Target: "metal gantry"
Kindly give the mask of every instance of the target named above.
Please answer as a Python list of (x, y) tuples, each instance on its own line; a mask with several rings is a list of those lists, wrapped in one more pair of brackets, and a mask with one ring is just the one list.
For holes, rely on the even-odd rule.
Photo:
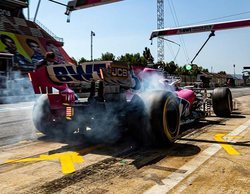
[[(157, 0), (157, 29), (163, 29), (164, 27), (164, 0)], [(157, 58), (158, 62), (164, 61), (164, 40), (160, 38), (158, 38), (157, 41)]]

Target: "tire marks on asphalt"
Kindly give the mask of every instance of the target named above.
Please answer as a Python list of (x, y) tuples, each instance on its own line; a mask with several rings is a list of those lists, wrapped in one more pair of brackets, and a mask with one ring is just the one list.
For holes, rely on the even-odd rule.
[(22, 120), (17, 120), (5, 122), (1, 122), (0, 125), (13, 124), (17, 124), (17, 123), (30, 121), (32, 119), (20, 119)]
[[(173, 188), (179, 183), (192, 173), (212, 156), (218, 152), (221, 148), (222, 147), (218, 144), (212, 144), (212, 145), (199, 154), (194, 158), (182, 166), (180, 169), (187, 170), (187, 172), (183, 174), (174, 172), (164, 179), (161, 181), (165, 184), (163, 185), (156, 185), (152, 187), (145, 192), (143, 193), (148, 194), (156, 194), (154, 193), (160, 194), (164, 194), (171, 190)], [(250, 126), (250, 120), (248, 120), (248, 121), (238, 127), (228, 134), (226, 135), (231, 136), (237, 136)]]

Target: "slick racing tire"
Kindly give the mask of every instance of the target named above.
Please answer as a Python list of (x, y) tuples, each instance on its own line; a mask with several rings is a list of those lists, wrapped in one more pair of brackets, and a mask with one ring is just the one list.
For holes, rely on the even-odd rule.
[(177, 98), (172, 92), (161, 91), (157, 91), (152, 93), (152, 98), (155, 100), (153, 100), (150, 112), (151, 114), (151, 127), (156, 137), (157, 141), (161, 144), (167, 144), (172, 143), (175, 141), (179, 134), (180, 124), (180, 117), (179, 104)]
[[(137, 132), (137, 136), (142, 139), (144, 143), (150, 144), (154, 146), (160, 146), (167, 145), (174, 142), (179, 135), (180, 123), (180, 116), (179, 105), (177, 97), (171, 92), (161, 91), (153, 91), (149, 92), (146, 92), (139, 95), (140, 99), (139, 101), (138, 96), (135, 97), (134, 102), (132, 98), (131, 102), (135, 104), (135, 101), (140, 102), (140, 106), (137, 111), (134, 111), (135, 117), (133, 126), (135, 131)], [(140, 101), (143, 101), (144, 105), (142, 105)], [(139, 111), (142, 111), (140, 116)]]
[(231, 115), (233, 107), (232, 96), (230, 89), (226, 87), (221, 87), (219, 88), (215, 88), (212, 94), (212, 100), (213, 110), (216, 116), (223, 117), (228, 117)]
[(48, 136), (54, 137), (58, 137), (60, 138), (65, 136), (66, 135), (65, 132), (65, 122), (61, 121), (57, 121), (51, 112), (48, 97), (47, 95), (41, 95), (37, 100), (33, 108), (33, 123), (37, 130), (44, 134)]
[(150, 126), (150, 120), (149, 115), (144, 102), (143, 100), (139, 95), (135, 94), (131, 100), (128, 107), (127, 114), (127, 119), (128, 127), (129, 131), (132, 136), (137, 142), (139, 144), (151, 146), (154, 141), (155, 143), (155, 138), (153, 134), (152, 133)]

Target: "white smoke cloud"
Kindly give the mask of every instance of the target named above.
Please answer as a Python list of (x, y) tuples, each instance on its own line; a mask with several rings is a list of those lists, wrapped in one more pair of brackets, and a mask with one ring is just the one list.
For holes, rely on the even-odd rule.
[(26, 101), (32, 101), (36, 98), (35, 97), (32, 85), (27, 75), (24, 75), (22, 74), (18, 71), (13, 71), (12, 73), (11, 71), (10, 79), (4, 80), (4, 83), (1, 84), (5, 86), (6, 87), (1, 88), (0, 103), (10, 103)]
[[(119, 104), (115, 102), (108, 102), (102, 107), (88, 107), (90, 108), (89, 112), (88, 110), (79, 117), (83, 120), (76, 124), (78, 124), (82, 127), (83, 133), (87, 141), (91, 143), (106, 143), (110, 144), (114, 143), (120, 139), (122, 135), (122, 131), (124, 131), (124, 126), (121, 126), (124, 107)], [(98, 105), (101, 106), (103, 105)]]
[(170, 84), (175, 80), (169, 79), (168, 79), (164, 76), (163, 72), (159, 71), (153, 71), (145, 72), (147, 71), (143, 71), (141, 72), (140, 72), (138, 76), (139, 76), (142, 81), (142, 86), (141, 91), (146, 92), (156, 90), (162, 90), (174, 92), (175, 90), (175, 86)]

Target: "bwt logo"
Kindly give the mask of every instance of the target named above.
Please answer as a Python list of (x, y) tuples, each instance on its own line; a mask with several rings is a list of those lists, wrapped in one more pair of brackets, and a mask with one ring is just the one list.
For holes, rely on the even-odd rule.
[(58, 65), (48, 66), (48, 72), (51, 79), (56, 82), (63, 83), (72, 83), (82, 81), (89, 81), (92, 79), (96, 79), (94, 80), (100, 79), (100, 69), (105, 68), (106, 68), (106, 63), (99, 63), (97, 64), (82, 64), (77, 66), (71, 65), (64, 65), (62, 66)]
[(111, 76), (116, 77), (127, 78), (128, 76), (128, 69), (124, 67), (111, 67)]

